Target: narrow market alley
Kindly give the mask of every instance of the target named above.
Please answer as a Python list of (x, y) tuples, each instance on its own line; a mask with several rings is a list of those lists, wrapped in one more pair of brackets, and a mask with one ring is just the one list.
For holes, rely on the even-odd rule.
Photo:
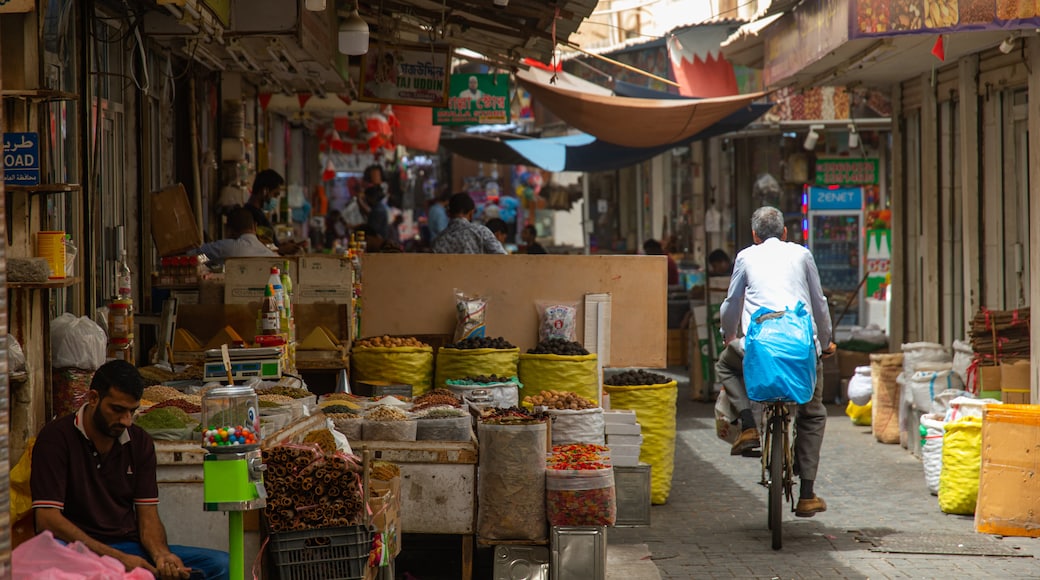
[[(926, 487), (921, 462), (900, 446), (877, 443), (868, 427), (853, 426), (838, 405), (828, 405), (829, 415), (816, 490), (828, 503), (828, 511), (810, 519), (796, 518), (790, 511), (783, 515), (784, 546), (779, 552), (771, 549), (767, 527), (766, 490), (759, 485), (759, 460), (729, 456), (729, 446), (715, 436), (713, 404), (690, 401), (688, 383), (679, 372), (666, 373), (680, 380), (677, 414), (678, 436), (672, 489), (667, 505), (651, 507), (652, 525), (648, 528), (611, 528), (608, 533), (609, 545), (646, 544), (662, 579), (763, 578), (838, 578), (861, 579), (902, 578), (1035, 578), (1040, 576), (1040, 539), (1000, 537), (974, 533), (972, 517), (943, 514)], [(608, 568), (608, 578), (622, 578)], [(626, 580), (636, 580), (636, 576), (625, 575)]]

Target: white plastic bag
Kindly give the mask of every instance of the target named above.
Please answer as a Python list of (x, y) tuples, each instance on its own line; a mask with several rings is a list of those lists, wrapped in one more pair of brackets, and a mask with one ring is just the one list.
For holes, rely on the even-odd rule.
[(77, 368), (85, 370), (95, 370), (105, 362), (107, 339), (105, 331), (96, 323), (87, 317), (77, 317), (69, 313), (65, 313), (51, 322), (52, 368)]
[(942, 414), (925, 414), (920, 418), (921, 428), (920, 436), (922, 440), (921, 451), (921, 456), (927, 488), (932, 495), (938, 495), (938, 491), (942, 466), (942, 456), (943, 438), (945, 431), (945, 422)]
[(26, 370), (26, 361), (23, 349), (14, 336), (8, 333), (7, 338), (7, 344), (8, 366), (10, 372), (21, 372)]
[(559, 302), (539, 301), (536, 305), (540, 321), (538, 338), (540, 342), (555, 339), (563, 340), (572, 342), (577, 340), (577, 302)]
[(553, 445), (558, 445), (576, 443), (582, 443), (603, 445), (605, 440), (604, 433), (604, 419), (602, 407), (582, 410), (564, 410), (550, 409), (546, 411), (554, 418), (552, 423), (551, 436)]
[(847, 391), (849, 400), (859, 407), (865, 405), (870, 401), (873, 390), (873, 384), (870, 366), (862, 366), (855, 369), (855, 373), (849, 380)]
[(341, 211), (342, 219), (349, 227), (354, 228), (364, 224), (366, 220), (361, 210), (357, 197), (353, 197)]

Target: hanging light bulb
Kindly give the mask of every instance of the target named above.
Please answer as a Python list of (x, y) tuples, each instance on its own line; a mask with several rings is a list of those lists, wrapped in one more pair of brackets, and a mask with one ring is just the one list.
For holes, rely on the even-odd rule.
[(356, 7), (347, 18), (340, 23), (338, 35), (338, 46), (340, 53), (348, 55), (362, 55), (368, 53), (369, 41), (369, 27), (366, 21), (360, 16)]
[(857, 149), (860, 144), (860, 137), (854, 125), (850, 124), (849, 127), (850, 132), (848, 142), (848, 148), (851, 150)]
[(816, 131), (815, 126), (811, 126), (808, 134), (803, 144), (805, 150), (812, 151), (815, 147), (819, 138), (819, 133)]
[(326, 0), (305, 0), (305, 8), (309, 11), (321, 12), (326, 9)]

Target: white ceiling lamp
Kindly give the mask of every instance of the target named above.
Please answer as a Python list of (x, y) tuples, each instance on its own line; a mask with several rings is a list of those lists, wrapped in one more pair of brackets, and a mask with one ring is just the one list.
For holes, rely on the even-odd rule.
[(824, 125), (810, 125), (810, 130), (803, 144), (804, 149), (810, 151), (814, 150), (820, 136), (818, 131), (824, 129)]
[(1003, 54), (1008, 54), (1012, 52), (1015, 48), (1015, 37), (1012, 35), (1004, 39), (999, 45), (998, 50)]
[(493, 4), (496, 6), (501, 7), (507, 7), (509, 3), (509, 0), (493, 0)]
[(849, 132), (848, 146), (850, 150), (854, 150), (860, 147), (860, 137), (856, 129), (855, 125), (851, 124), (850, 123), (849, 128), (850, 134)]
[(320, 12), (326, 10), (326, 0), (305, 0), (305, 8), (309, 11)]
[(340, 53), (348, 55), (363, 55), (368, 52), (369, 44), (369, 27), (367, 22), (360, 16), (356, 4), (355, 8), (348, 17), (340, 23), (338, 35), (338, 47)]

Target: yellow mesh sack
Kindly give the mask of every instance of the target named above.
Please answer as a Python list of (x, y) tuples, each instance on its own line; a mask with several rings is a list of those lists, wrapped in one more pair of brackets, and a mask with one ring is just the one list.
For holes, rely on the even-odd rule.
[(641, 426), (643, 441), (640, 451), (640, 461), (651, 465), (651, 503), (658, 505), (666, 503), (670, 492), (673, 471), (676, 431), (676, 412), (677, 382), (673, 380), (666, 384), (655, 385), (617, 386), (604, 385), (604, 389), (610, 396), (610, 405), (612, 409), (625, 409), (635, 411), (638, 422)]
[(423, 394), (430, 390), (433, 377), (434, 360), (432, 346), (424, 347), (355, 347), (351, 357), (351, 378), (355, 381), (382, 381), (413, 385), (413, 397)]
[(871, 426), (872, 422), (872, 401), (868, 401), (866, 404), (861, 406), (849, 401), (845, 410), (846, 414), (851, 420), (854, 425), (863, 426)]
[(969, 416), (946, 424), (943, 440), (942, 463), (938, 494), (939, 507), (944, 513), (970, 515), (974, 514), (978, 494), (981, 464), (982, 418)]
[(519, 349), (464, 349), (440, 348), (437, 352), (436, 359), (434, 388), (448, 388), (445, 381), (461, 379), (472, 376), (488, 376), (494, 374), (505, 378), (517, 376)]
[(597, 355), (593, 354), (576, 356), (567, 356), (551, 354), (520, 354), (518, 366), (519, 378), (524, 387), (522, 393), (524, 397), (537, 395), (545, 390), (560, 390), (576, 393), (594, 402), (599, 401), (599, 373), (597, 367)]

